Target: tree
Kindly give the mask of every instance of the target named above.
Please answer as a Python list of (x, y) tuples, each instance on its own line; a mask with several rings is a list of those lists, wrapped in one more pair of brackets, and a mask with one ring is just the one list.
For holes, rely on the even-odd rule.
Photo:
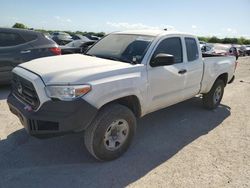
[(209, 44), (210, 43), (220, 43), (220, 39), (214, 36), (208, 39)]
[(208, 39), (210, 38), (206, 37), (198, 37), (199, 41), (209, 42), (208, 41)]
[(93, 34), (99, 37), (101, 37), (105, 36), (105, 33), (103, 32), (98, 32), (100, 33), (98, 33)]
[(24, 24), (20, 23), (16, 23), (11, 27), (14, 28), (27, 29), (27, 28)]

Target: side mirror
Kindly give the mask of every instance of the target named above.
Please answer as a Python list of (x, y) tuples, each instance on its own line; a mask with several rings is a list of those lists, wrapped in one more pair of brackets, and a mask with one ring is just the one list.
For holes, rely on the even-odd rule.
[(153, 67), (162, 66), (171, 65), (175, 63), (175, 59), (173, 55), (161, 53), (158, 54), (151, 60), (150, 65)]

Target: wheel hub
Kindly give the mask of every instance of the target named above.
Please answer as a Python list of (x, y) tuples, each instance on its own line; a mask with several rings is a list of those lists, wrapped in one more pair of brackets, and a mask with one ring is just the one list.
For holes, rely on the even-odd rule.
[(106, 149), (112, 151), (116, 150), (122, 146), (126, 140), (128, 136), (129, 130), (128, 122), (126, 120), (122, 119), (118, 120), (117, 120), (111, 123), (107, 130), (106, 130), (104, 138), (104, 144)]
[(214, 104), (218, 103), (221, 98), (222, 94), (222, 89), (219, 85), (219, 87), (217, 87), (214, 93), (214, 98), (213, 96)]

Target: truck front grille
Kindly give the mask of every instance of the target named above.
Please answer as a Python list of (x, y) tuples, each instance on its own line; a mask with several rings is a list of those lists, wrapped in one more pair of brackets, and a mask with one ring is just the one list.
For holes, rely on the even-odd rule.
[(40, 104), (39, 98), (33, 85), (32, 82), (29, 81), (14, 73), (13, 72), (12, 87), (12, 91), (13, 93), (18, 99), (31, 106), (34, 110), (38, 108)]

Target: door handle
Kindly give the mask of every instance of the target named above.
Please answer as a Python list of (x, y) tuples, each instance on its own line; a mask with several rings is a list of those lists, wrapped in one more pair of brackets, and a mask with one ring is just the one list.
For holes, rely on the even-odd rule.
[(29, 53), (32, 51), (30, 50), (23, 50), (19, 52), (23, 54)]
[(178, 73), (180, 74), (184, 74), (188, 71), (185, 69), (181, 69), (181, 71), (180, 69)]

